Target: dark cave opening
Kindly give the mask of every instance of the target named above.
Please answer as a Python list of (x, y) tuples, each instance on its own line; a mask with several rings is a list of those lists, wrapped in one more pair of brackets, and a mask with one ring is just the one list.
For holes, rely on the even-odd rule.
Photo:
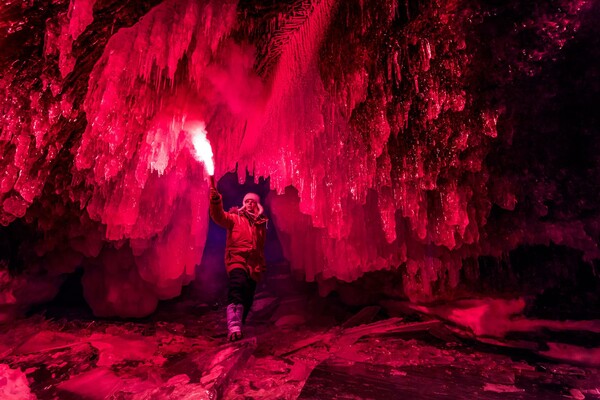
[(28, 317), (41, 314), (47, 318), (58, 319), (64, 318), (69, 319), (75, 319), (92, 320), (95, 318), (91, 309), (84, 298), (83, 288), (81, 280), (83, 275), (83, 270), (80, 266), (74, 273), (67, 274), (56, 295), (53, 299), (48, 302), (35, 305), (31, 308), (27, 314)]

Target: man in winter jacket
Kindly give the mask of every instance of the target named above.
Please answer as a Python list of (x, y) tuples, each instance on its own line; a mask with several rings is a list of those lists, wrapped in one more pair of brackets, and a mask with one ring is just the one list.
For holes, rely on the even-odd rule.
[(246, 194), (241, 209), (233, 208), (228, 212), (224, 212), (222, 198), (216, 188), (210, 187), (210, 215), (214, 222), (227, 229), (225, 256), (225, 264), (229, 279), (229, 287), (227, 313), (228, 340), (235, 341), (242, 338), (241, 326), (244, 322), (252, 304), (257, 282), (265, 268), (264, 247), (266, 236), (266, 227), (268, 219), (264, 215), (259, 196), (253, 193)]

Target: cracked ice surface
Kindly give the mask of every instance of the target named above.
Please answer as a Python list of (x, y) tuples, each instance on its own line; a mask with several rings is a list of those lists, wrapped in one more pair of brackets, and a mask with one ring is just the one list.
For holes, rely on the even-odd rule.
[(186, 299), (163, 306), (151, 317), (137, 322), (92, 318), (88, 315), (71, 314), (70, 318), (34, 316), (0, 328), (0, 394), (7, 398), (95, 398), (244, 399), (249, 397), (261, 399), (332, 398), (430, 398), (442, 395), (460, 399), (497, 399), (496, 392), (520, 392), (519, 398), (532, 399), (590, 398), (597, 399), (600, 373), (598, 354), (599, 321), (562, 322), (527, 318), (521, 314), (523, 300), (474, 299), (428, 308), (405, 302), (391, 302), (382, 306), (391, 312), (396, 305), (424, 314), (393, 312), (394, 317), (387, 317), (380, 306), (366, 307), (356, 314), (341, 305), (312, 293), (289, 292), (278, 294), (261, 291), (244, 329), (245, 339), (232, 344), (226, 340), (225, 310), (199, 305), (197, 299)]

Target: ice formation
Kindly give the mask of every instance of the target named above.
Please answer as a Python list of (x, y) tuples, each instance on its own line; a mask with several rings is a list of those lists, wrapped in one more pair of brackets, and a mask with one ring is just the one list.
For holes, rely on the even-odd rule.
[[(545, 123), (554, 95), (571, 96), (559, 82), (569, 46), (590, 30), (599, 7), (586, 0), (566, 0), (535, 6), (511, 2), (501, 5), (469, 1), (299, 1), (146, 0), (134, 6), (84, 0), (55, 0), (50, 7), (39, 7), (39, 2), (6, 1), (0, 10), (1, 19), (0, 144), (3, 156), (0, 162), (0, 223), (9, 231), (14, 224), (24, 224), (20, 256), (25, 274), (57, 277), (83, 266), (84, 295), (97, 315), (142, 316), (152, 312), (158, 300), (175, 297), (191, 279), (202, 255), (208, 227), (206, 171), (195, 158), (189, 125), (202, 120), (214, 153), (216, 178), (236, 168), (242, 182), (248, 170), (256, 178), (269, 177), (272, 191), (268, 203), (287, 258), (295, 274), (309, 281), (355, 280), (370, 271), (393, 270), (402, 275), (402, 293), (414, 300), (427, 300), (459, 284), (464, 263), (480, 256), (501, 257), (521, 245), (561, 245), (580, 251), (586, 261), (600, 258), (597, 192), (598, 160), (592, 154), (599, 142), (585, 135), (594, 125), (584, 112), (577, 137), (589, 143), (590, 152), (579, 165), (560, 156), (565, 140), (558, 136), (566, 127), (560, 116)], [(530, 156), (531, 141), (554, 135), (539, 156)], [(551, 75), (555, 83), (545, 93), (538, 82)]]

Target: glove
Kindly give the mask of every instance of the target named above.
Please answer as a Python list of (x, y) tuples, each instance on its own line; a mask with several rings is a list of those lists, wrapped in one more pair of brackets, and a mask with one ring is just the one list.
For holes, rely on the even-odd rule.
[(212, 201), (216, 201), (220, 200), (220, 195), (216, 188), (212, 187), (210, 189), (210, 198)]

